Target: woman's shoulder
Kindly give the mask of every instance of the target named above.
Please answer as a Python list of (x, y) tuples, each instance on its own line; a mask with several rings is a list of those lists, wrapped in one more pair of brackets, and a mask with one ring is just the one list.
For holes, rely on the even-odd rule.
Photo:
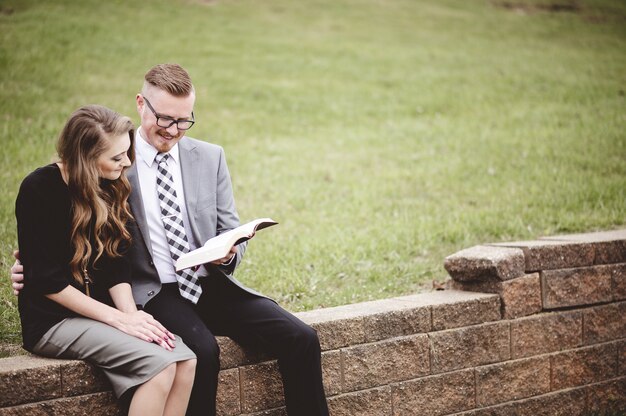
[(56, 163), (51, 163), (51, 164), (38, 168), (26, 176), (22, 182), (22, 187), (27, 186), (49, 186), (53, 184), (57, 184), (62, 178), (60, 170)]
[(26, 176), (20, 185), (19, 194), (22, 195), (26, 193), (34, 194), (58, 194), (61, 189), (66, 186), (64, 182), (59, 168), (56, 162), (48, 165), (38, 168)]

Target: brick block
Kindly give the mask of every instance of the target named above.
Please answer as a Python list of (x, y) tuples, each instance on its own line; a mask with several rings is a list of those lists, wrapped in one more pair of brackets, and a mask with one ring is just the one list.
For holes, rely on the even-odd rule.
[(321, 359), (324, 389), (327, 396), (335, 395), (341, 393), (342, 389), (342, 376), (341, 351), (328, 351), (321, 354)]
[(340, 319), (335, 321), (331, 321), (315, 323), (309, 325), (317, 331), (322, 351), (333, 350), (353, 344), (365, 343), (365, 334), (363, 322), (363, 317), (352, 319)]
[[(318, 330), (321, 345), (323, 350), (336, 349), (341, 347), (419, 333), (425, 333), (431, 329), (430, 314), (430, 304), (432, 296), (427, 293), (417, 295), (399, 297), (328, 308), (322, 310), (301, 312), (295, 315)], [(438, 301), (435, 296), (434, 302)]]
[(519, 360), (479, 367), (476, 370), (476, 393), (477, 406), (487, 406), (538, 395), (550, 392), (550, 359), (546, 357), (539, 357)]
[(107, 391), (111, 391), (112, 387), (103, 372), (92, 365), (83, 361), (77, 360), (68, 360), (60, 365), (61, 376), (62, 380), (62, 396), (72, 396), (98, 392)]
[(446, 257), (444, 264), (445, 268), (453, 279), (457, 281), (507, 280), (524, 275), (525, 264), (524, 255), (522, 250), (517, 248), (495, 247), (491, 246), (475, 246), (470, 248), (462, 250), (450, 256)]
[(30, 355), (19, 356), (6, 358), (0, 360), (0, 402), (0, 407), (11, 406), (26, 403), (57, 398), (62, 395), (62, 387), (60, 366), (65, 361), (46, 359)]
[(247, 413), (255, 412), (284, 406), (284, 401), (282, 379), (278, 369), (277, 361), (268, 362), (247, 366), (240, 368), (241, 386), (241, 408), (242, 412)]
[(281, 407), (279, 408), (278, 408), (267, 410), (246, 415), (247, 416), (288, 416), (285, 407)]
[[(406, 302), (413, 307), (426, 307), (432, 316), (433, 326), (429, 326), (427, 331), (448, 329), (482, 323), (486, 321), (496, 320), (500, 319), (495, 307), (499, 300), (493, 294), (475, 293), (459, 290), (442, 290), (395, 298), (392, 298), (399, 302)], [(463, 316), (464, 311), (471, 316)], [(489, 308), (494, 305), (494, 309)]]
[[(473, 325), (481, 323), (500, 320), (501, 316), (500, 307), (500, 298), (497, 296), (483, 295), (473, 299), (467, 300), (463, 299), (459, 301), (435, 305), (432, 306), (432, 330), (437, 331)], [(445, 291), (453, 296), (458, 293), (465, 293), (467, 292)]]
[(542, 293), (543, 307), (546, 309), (551, 309), (592, 304), (606, 302), (613, 300), (612, 285), (612, 266), (594, 266), (582, 268), (555, 270), (546, 271), (541, 273), (542, 283)]
[(626, 300), (626, 264), (620, 264), (613, 267), (612, 272), (612, 288), (613, 298), (615, 301), (622, 300)]
[(565, 241), (570, 242), (589, 243), (594, 247), (594, 264), (602, 264), (621, 263), (626, 262), (626, 229), (623, 230), (617, 230), (588, 233), (546, 237), (540, 240)]
[(529, 273), (541, 271), (579, 267), (590, 266), (594, 264), (595, 251), (592, 243), (560, 241), (541, 240), (527, 241), (501, 243), (489, 244), (498, 247), (505, 247), (518, 248), (523, 251), (525, 260), (525, 272)]
[(626, 240), (617, 240), (619, 241), (601, 242), (595, 243), (595, 253), (594, 264), (603, 264), (626, 263)]
[(412, 336), (392, 339), (371, 344), (360, 345), (342, 350), (344, 374), (344, 391), (349, 392), (370, 388), (398, 381), (406, 380), (429, 374), (430, 369), (428, 337), (425, 333)]
[(337, 349), (343, 347), (350, 345), (360, 344), (365, 342), (364, 318), (363, 307), (359, 304), (355, 304), (302, 312), (294, 314), (300, 319), (312, 327), (317, 331), (322, 351)]
[(241, 411), (240, 404), (240, 387), (239, 368), (231, 368), (233, 369), (220, 370), (218, 377), (218, 384), (216, 404), (217, 411), (217, 415), (222, 416), (230, 416), (239, 415)]
[(510, 347), (509, 326), (508, 322), (498, 322), (464, 328), (442, 331), (429, 334), (431, 350), (431, 370), (433, 374), (451, 371), (463, 368), (503, 361), (510, 358)]
[(584, 343), (587, 345), (618, 339), (626, 336), (626, 302), (620, 302), (620, 303), (604, 305), (591, 308), (583, 311), (584, 317), (584, 324), (583, 329)]
[(364, 416), (392, 416), (391, 393), (391, 387), (383, 387), (373, 389), (340, 395), (328, 399), (329, 412), (333, 416), (351, 416), (355, 415)]
[(552, 390), (561, 390), (572, 387), (576, 387), (609, 379), (616, 376), (618, 368), (618, 347), (616, 343), (610, 343), (568, 351), (556, 354), (551, 357), (552, 373)]
[(538, 313), (542, 311), (541, 289), (539, 273), (534, 273), (503, 282), (490, 281), (488, 282), (452, 282), (451, 287), (457, 289), (479, 292), (494, 293), (500, 295), (502, 306), (502, 314), (504, 319), (511, 319)]
[(397, 299), (388, 299), (380, 302), (383, 306), (388, 307), (388, 310), (382, 310), (378, 313), (364, 316), (363, 321), (365, 336), (365, 342), (372, 342), (402, 336), (428, 332), (431, 328), (431, 324), (430, 307), (417, 304), (413, 305), (410, 301), (405, 301)]
[(433, 416), (446, 415), (470, 409), (475, 407), (475, 387), (474, 370), (464, 370), (455, 372), (432, 376), (394, 384), (392, 388), (392, 397), (394, 416), (412, 416), (417, 414)]
[(550, 313), (519, 319), (511, 322), (511, 350), (512, 358), (522, 358), (546, 353), (575, 348), (582, 345), (582, 327), (583, 325), (581, 312), (574, 311), (570, 312)]
[(617, 347), (619, 352), (618, 357), (619, 363), (618, 374), (621, 376), (626, 376), (626, 340), (623, 340), (618, 342)]
[(63, 398), (45, 401), (0, 409), (0, 416), (43, 416), (58, 415), (87, 416), (121, 416), (122, 414), (116, 403), (116, 399), (111, 392), (100, 392), (87, 395)]
[(456, 414), (453, 416), (557, 416), (589, 416), (586, 412), (586, 392), (582, 389), (576, 389), (553, 393), (515, 401), (508, 403)]
[(590, 415), (622, 415), (626, 414), (626, 376), (615, 380), (597, 384), (587, 387), (587, 395), (588, 411)]

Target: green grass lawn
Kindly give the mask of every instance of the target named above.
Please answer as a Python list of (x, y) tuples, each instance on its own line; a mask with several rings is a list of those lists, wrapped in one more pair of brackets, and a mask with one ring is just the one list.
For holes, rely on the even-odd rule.
[(17, 303), (9, 288), (8, 269), (16, 242), (14, 202), (20, 180), (35, 168), (52, 161), (56, 137), (68, 115), (81, 104), (101, 103), (138, 119), (133, 104), (145, 71), (158, 62), (178, 62), (188, 69), (197, 88), (196, 123), (189, 135), (222, 145), (226, 149), (241, 220), (270, 216), (282, 224), (261, 233), (253, 240), (237, 278), (296, 311), (430, 290), (431, 281), (445, 279), (444, 256), (479, 243), (534, 238), (543, 235), (623, 227), (626, 222), (626, 4), (619, 0), (561, 1), (564, 11), (552, 12), (548, 1), (501, 2), (482, 0), (320, 0), (301, 2), (282, 0), (79, 1), (0, 0), (0, 138), (2, 142), (0, 181), (0, 343), (20, 343)]

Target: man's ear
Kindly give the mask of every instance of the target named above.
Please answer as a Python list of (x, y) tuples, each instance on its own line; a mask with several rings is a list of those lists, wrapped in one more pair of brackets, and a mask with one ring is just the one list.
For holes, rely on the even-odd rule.
[(139, 114), (140, 115), (142, 114), (145, 103), (143, 97), (140, 93), (137, 93), (136, 98), (136, 107)]

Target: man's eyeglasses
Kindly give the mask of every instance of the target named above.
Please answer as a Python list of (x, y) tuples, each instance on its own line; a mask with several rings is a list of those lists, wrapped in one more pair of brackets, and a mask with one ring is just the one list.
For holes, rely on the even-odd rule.
[(192, 120), (188, 120), (182, 119), (177, 120), (170, 117), (164, 116), (159, 115), (154, 109), (146, 97), (143, 98), (149, 108), (156, 118), (156, 124), (160, 127), (164, 128), (168, 128), (175, 124), (177, 125), (178, 130), (187, 130), (191, 128), (195, 123), (193, 111), (192, 112)]

